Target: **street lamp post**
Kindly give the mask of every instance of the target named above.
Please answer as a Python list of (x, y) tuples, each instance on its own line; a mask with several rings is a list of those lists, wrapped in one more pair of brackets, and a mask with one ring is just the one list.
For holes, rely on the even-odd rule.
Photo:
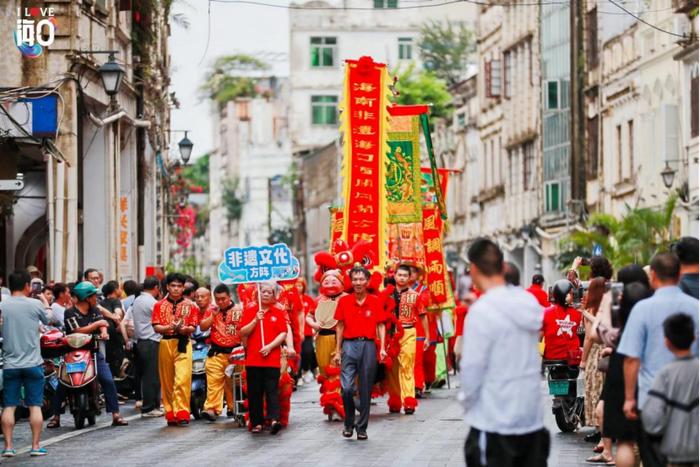
[(178, 133), (180, 132), (185, 133), (183, 139), (178, 142), (178, 146), (181, 159), (186, 166), (192, 154), (192, 150), (194, 145), (192, 141), (188, 138), (188, 134), (189, 130), (170, 130), (171, 133)]
[(124, 69), (116, 62), (115, 55), (119, 52), (115, 50), (106, 50), (102, 51), (98, 50), (84, 50), (78, 52), (81, 54), (108, 54), (108, 61), (103, 64), (97, 70), (100, 76), (105, 93), (112, 98), (117, 95), (120, 89), (125, 73)]
[(672, 187), (676, 171), (670, 167), (669, 162), (672, 162), (667, 160), (664, 168), (660, 174), (662, 178), (665, 188), (669, 189)]

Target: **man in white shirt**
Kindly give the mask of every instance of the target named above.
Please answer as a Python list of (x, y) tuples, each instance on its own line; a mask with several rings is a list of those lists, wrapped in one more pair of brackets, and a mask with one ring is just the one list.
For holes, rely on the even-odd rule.
[(538, 343), (543, 320), (543, 309), (532, 295), (523, 289), (507, 283), (504, 273), (503, 254), (495, 243), (485, 238), (479, 238), (474, 241), (468, 252), (473, 282), (484, 293), (470, 308), (464, 326), (461, 365), (461, 383), (459, 397), (465, 408), (465, 421), (471, 428), (465, 444), (465, 462), (471, 467), (546, 467), (549, 450), (549, 434), (544, 427)]

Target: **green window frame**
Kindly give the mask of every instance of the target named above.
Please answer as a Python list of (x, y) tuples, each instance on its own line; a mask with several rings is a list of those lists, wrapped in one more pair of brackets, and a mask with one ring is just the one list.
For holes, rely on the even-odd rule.
[(331, 67), (336, 65), (337, 37), (310, 37), (310, 59), (312, 68)]
[(561, 184), (558, 182), (550, 182), (545, 185), (545, 212), (557, 212), (561, 211)]
[(387, 8), (394, 9), (398, 7), (398, 0), (374, 0), (374, 8), (377, 9), (383, 9)]
[(336, 125), (338, 121), (338, 110), (337, 112), (338, 97), (330, 95), (315, 95), (311, 97), (311, 103), (312, 125)]
[(409, 60), (413, 59), (412, 54), (413, 38), (400, 37), (398, 39), (399, 51), (399, 60)]

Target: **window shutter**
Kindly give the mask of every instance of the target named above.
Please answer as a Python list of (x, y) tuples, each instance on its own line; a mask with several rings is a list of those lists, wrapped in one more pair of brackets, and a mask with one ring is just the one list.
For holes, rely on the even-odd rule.
[(492, 88), (491, 83), (492, 76), (491, 73), (491, 61), (484, 61), (484, 75), (485, 89), (485, 93), (486, 97), (493, 97), (491, 91)]
[(502, 62), (499, 58), (498, 60), (492, 60), (491, 65), (491, 97), (497, 97), (501, 95), (502, 79)]

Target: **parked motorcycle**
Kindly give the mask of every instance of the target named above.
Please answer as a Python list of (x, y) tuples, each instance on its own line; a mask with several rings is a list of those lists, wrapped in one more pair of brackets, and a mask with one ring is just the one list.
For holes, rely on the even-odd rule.
[(200, 420), (207, 394), (207, 389), (205, 367), (206, 360), (210, 347), (206, 341), (210, 332), (202, 333), (198, 327), (196, 331), (191, 337), (193, 341), (192, 348), (192, 373), (191, 392), (190, 409), (191, 413), (195, 419)]
[(552, 409), (557, 425), (562, 432), (574, 432), (579, 426), (585, 426), (584, 399), (584, 388), (583, 381), (579, 376), (580, 371), (578, 365), (574, 366), (565, 360), (549, 360), (544, 362), (547, 373), (547, 377), (550, 395), (554, 395)]
[(42, 335), (42, 352), (46, 358), (56, 354), (62, 355), (59, 362), (57, 374), (59, 383), (67, 388), (68, 405), (77, 429), (83, 429), (87, 420), (88, 425), (94, 425), (99, 411), (98, 401), (99, 391), (96, 368), (97, 364), (98, 341), (92, 335), (76, 333), (60, 338), (56, 336)]

